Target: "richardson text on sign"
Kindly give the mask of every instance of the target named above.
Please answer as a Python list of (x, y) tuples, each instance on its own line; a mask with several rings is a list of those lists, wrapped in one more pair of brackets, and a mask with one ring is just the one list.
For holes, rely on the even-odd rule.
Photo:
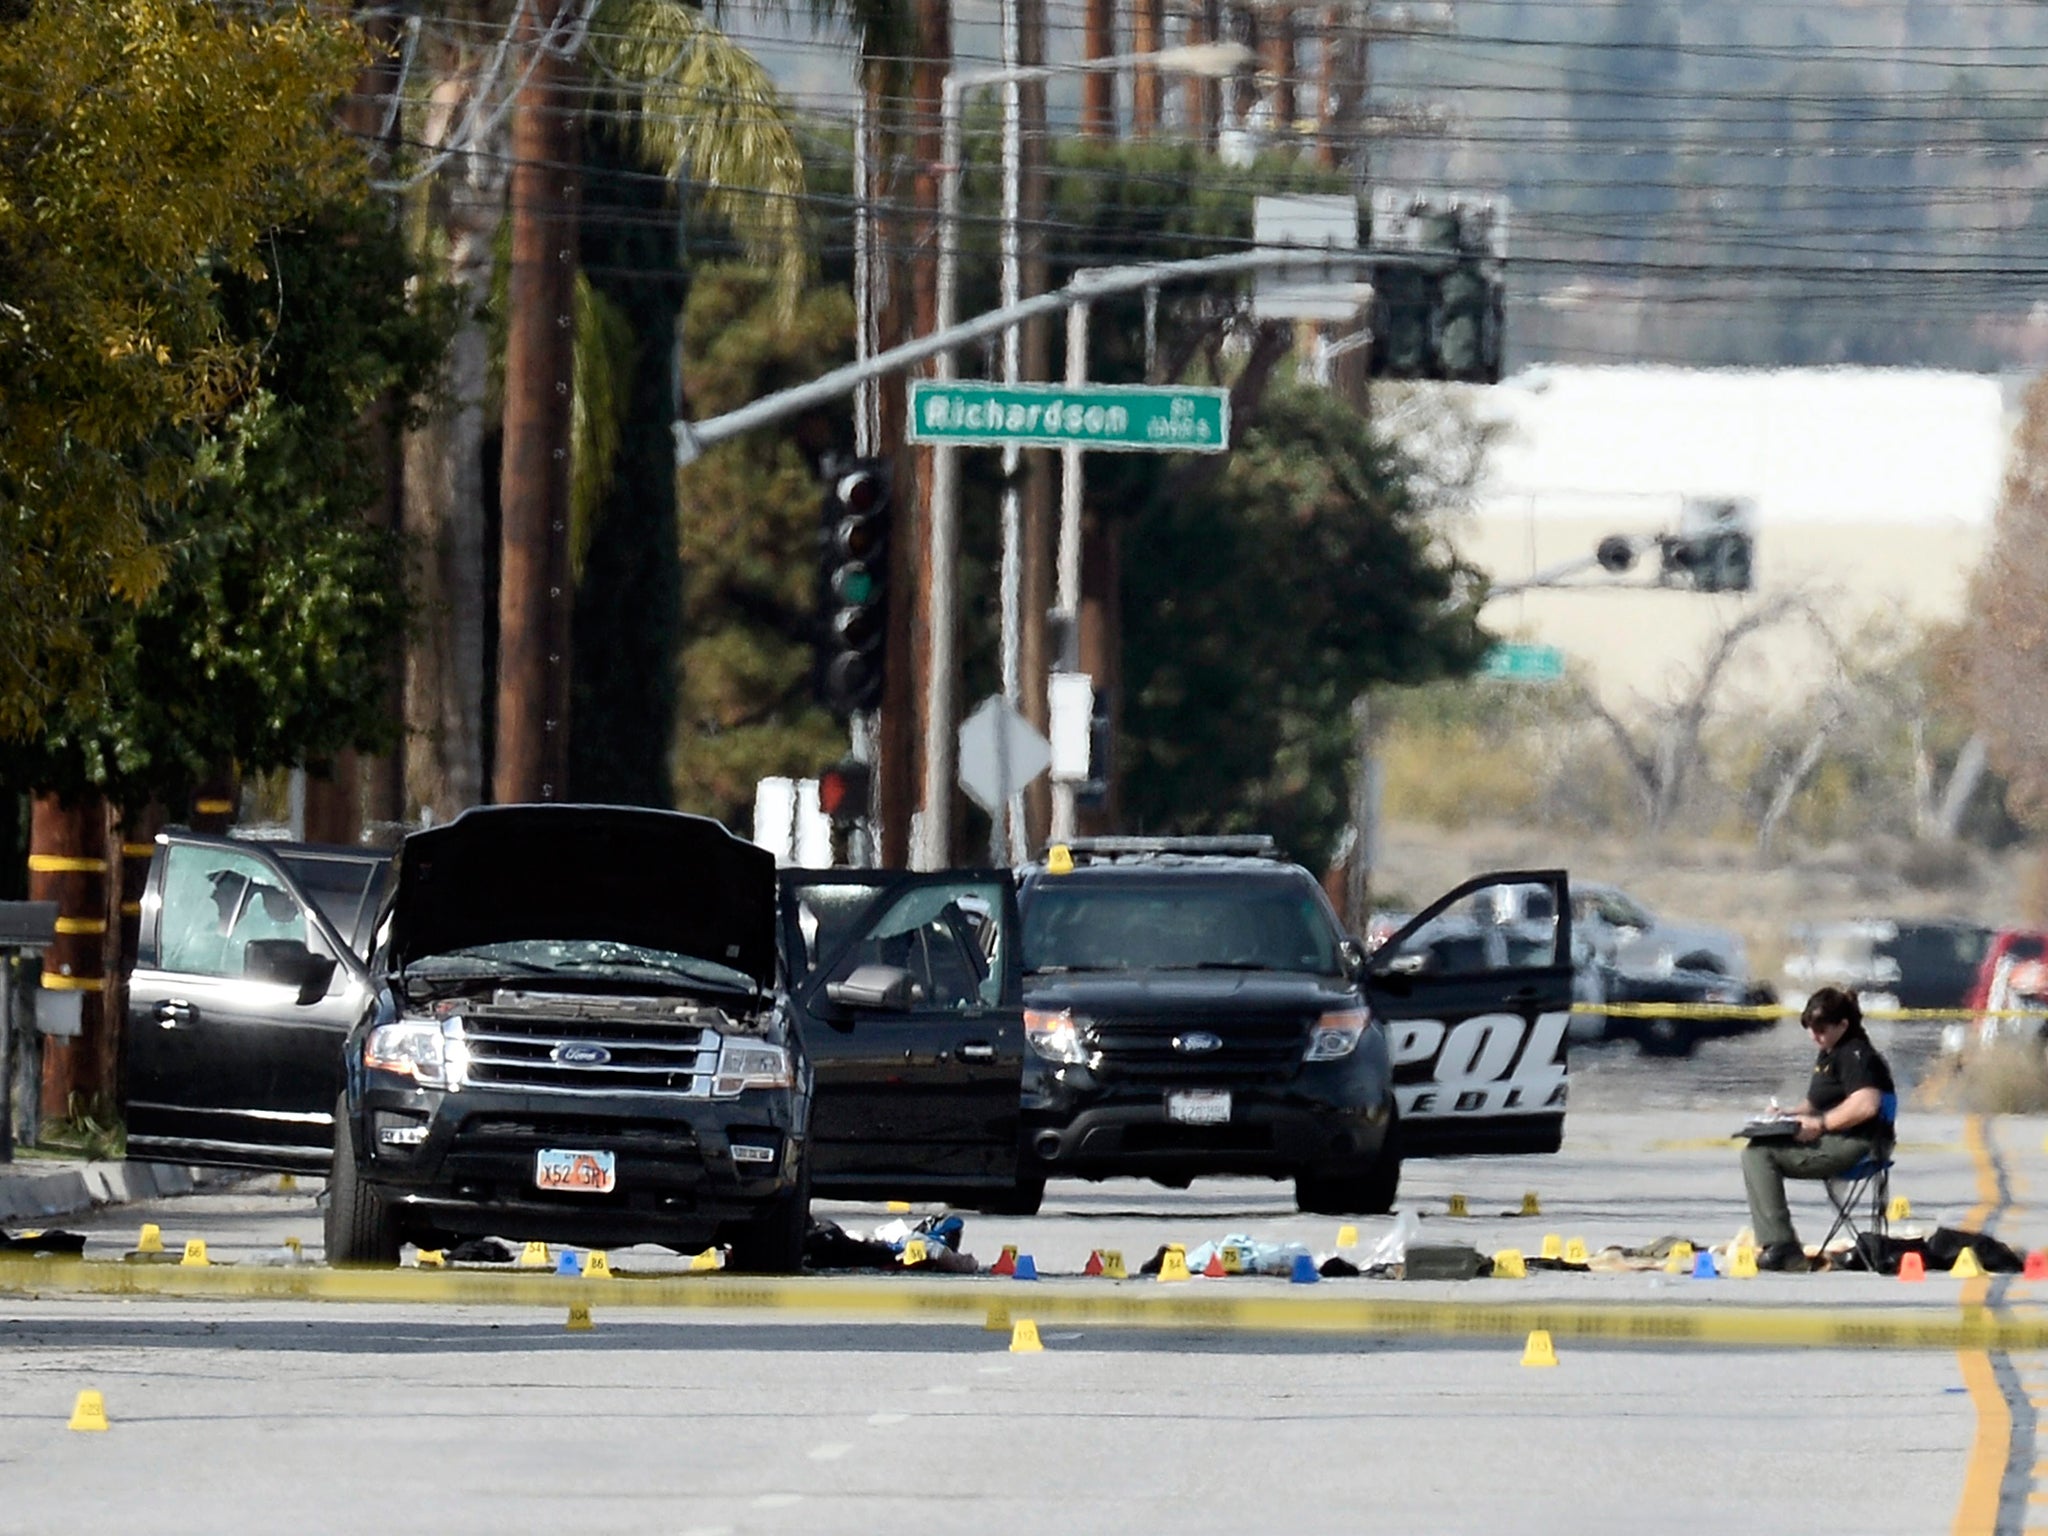
[(1229, 446), (1227, 389), (1139, 386), (1014, 386), (920, 380), (911, 385), (909, 441), (987, 445), (1030, 444), (1108, 450), (1222, 452)]

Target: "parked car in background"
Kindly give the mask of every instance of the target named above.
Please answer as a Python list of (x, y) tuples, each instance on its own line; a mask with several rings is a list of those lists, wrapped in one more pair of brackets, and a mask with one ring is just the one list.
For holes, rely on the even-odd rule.
[[(1652, 1011), (1605, 1016), (1603, 1031), (1595, 1038), (1634, 1041), (1645, 1055), (1687, 1056), (1704, 1040), (1731, 1037), (1771, 1029), (1777, 1022), (1776, 1012), (1691, 1012), (1693, 1006), (1739, 1008), (1753, 1010), (1773, 1008), (1778, 1002), (1776, 990), (1767, 983), (1743, 981), (1715, 971), (1678, 968), (1656, 973), (1626, 972), (1603, 965), (1599, 966), (1608, 1004), (1634, 1004)], [(1671, 1013), (1655, 1012), (1656, 1005), (1676, 1005)]]
[[(1779, 1001), (1774, 986), (1746, 978), (1746, 950), (1739, 937), (1723, 929), (1664, 922), (1614, 886), (1573, 884), (1570, 889), (1573, 1001), (1568, 1036), (1573, 1042), (1634, 1041), (1645, 1054), (1687, 1056), (1701, 1041), (1769, 1029), (1777, 1022), (1774, 1013), (1693, 1014), (1690, 1005), (1768, 1008)], [(1551, 893), (1540, 885), (1495, 885), (1478, 894), (1461, 911), (1438, 918), (1426, 935), (1435, 944), (1456, 950), (1490, 942), (1512, 946), (1537, 941), (1552, 921)], [(1373, 913), (1365, 934), (1369, 951), (1409, 919), (1404, 912)], [(1609, 1005), (1647, 1006), (1673, 1004), (1672, 1013), (1609, 1013)]]
[(2011, 1011), (2048, 1008), (2048, 931), (2008, 928), (1993, 932), (1963, 1006), (1978, 1016), (1972, 1021), (1954, 1021), (1942, 1026), (1941, 1045), (1951, 1055), (2000, 1040), (2048, 1037), (2048, 1022), (2038, 1016), (2007, 1017)]
[(1638, 974), (1680, 971), (1713, 972), (1729, 978), (1748, 979), (1749, 968), (1745, 945), (1739, 936), (1726, 929), (1663, 919), (1617, 886), (1573, 882), (1572, 897), (1574, 930), (1586, 936), (1597, 958), (1620, 971)]
[(1968, 1005), (1996, 932), (1991, 927), (1963, 921), (1869, 919), (1795, 926), (1792, 931), (1793, 949), (1783, 965), (1788, 994), (1800, 1000), (1814, 988), (1829, 984), (1854, 991), (1865, 1010), (1892, 1008), (1958, 1008)]

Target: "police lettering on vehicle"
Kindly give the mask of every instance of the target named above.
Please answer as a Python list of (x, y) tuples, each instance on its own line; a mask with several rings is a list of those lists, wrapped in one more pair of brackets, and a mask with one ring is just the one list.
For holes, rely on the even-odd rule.
[(1389, 1022), (1397, 1104), (1403, 1118), (1410, 1121), (1473, 1115), (1529, 1115), (1555, 1113), (1564, 1108), (1567, 1090), (1564, 1042), (1569, 1013), (1555, 1012), (1529, 1019), (1517, 1014), (1491, 1013), (1465, 1019), (1452, 1026), (1435, 1019), (1404, 1019)]

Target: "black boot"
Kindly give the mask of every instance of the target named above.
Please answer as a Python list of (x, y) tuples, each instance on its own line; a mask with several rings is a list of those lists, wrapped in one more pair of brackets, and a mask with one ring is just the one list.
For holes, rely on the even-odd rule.
[(1802, 1245), (1795, 1241), (1771, 1244), (1759, 1254), (1757, 1261), (1760, 1270), (1806, 1272), (1810, 1266)]

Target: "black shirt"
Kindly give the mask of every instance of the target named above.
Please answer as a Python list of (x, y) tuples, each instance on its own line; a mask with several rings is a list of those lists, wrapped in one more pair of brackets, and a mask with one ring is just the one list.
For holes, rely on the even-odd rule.
[[(1862, 1088), (1876, 1088), (1881, 1095), (1895, 1093), (1894, 1081), (1888, 1065), (1865, 1032), (1856, 1028), (1845, 1035), (1832, 1050), (1818, 1053), (1807, 1093), (1807, 1102), (1823, 1116)], [(1891, 1127), (1888, 1121), (1866, 1121), (1846, 1129), (1845, 1135), (1890, 1137)]]

